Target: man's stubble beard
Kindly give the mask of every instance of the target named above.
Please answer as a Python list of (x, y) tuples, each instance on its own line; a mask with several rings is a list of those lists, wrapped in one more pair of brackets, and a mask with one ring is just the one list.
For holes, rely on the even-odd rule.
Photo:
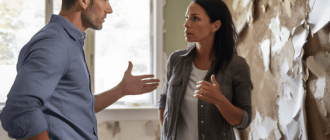
[(94, 5), (89, 5), (86, 10), (85, 12), (84, 10), (81, 14), (82, 23), (83, 27), (87, 28), (91, 28), (95, 30), (101, 30), (102, 28), (102, 21), (100, 21), (100, 19), (96, 12), (95, 7), (94, 9)]

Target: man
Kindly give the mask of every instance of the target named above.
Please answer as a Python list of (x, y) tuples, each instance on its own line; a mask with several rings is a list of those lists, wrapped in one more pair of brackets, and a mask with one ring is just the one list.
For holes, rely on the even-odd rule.
[(90, 75), (85, 61), (83, 49), (85, 35), (84, 31), (88, 28), (92, 28), (98, 30), (102, 29), (102, 24), (107, 13), (108, 14), (113, 12), (108, 0), (62, 0), (62, 8), (59, 15), (52, 15), (50, 22), (31, 39), (22, 49), (20, 53), (17, 65), (17, 76), (8, 96), (5, 107), (0, 115), (1, 122), (3, 127), (11, 138), (19, 139), (38, 140), (97, 140), (97, 125), (95, 113), (99, 112), (125, 95), (136, 95), (153, 91), (157, 88), (159, 79), (151, 79), (154, 75), (132, 76), (131, 71), (133, 66), (130, 62), (122, 80), (116, 87), (99, 95), (93, 95), (91, 91)]

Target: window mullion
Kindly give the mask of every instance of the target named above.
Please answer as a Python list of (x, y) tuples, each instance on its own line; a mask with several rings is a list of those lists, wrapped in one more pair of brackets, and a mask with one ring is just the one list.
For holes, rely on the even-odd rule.
[(153, 63), (154, 68), (153, 68), (155, 76), (159, 79), (160, 79), (159, 86), (156, 90), (156, 96), (154, 96), (153, 100), (153, 102), (155, 106), (158, 100), (159, 100), (159, 96), (163, 88), (164, 83), (163, 76), (163, 19), (163, 11), (164, 1), (162, 0), (154, 0), (153, 3), (153, 36), (154, 34), (153, 43), (153, 54), (154, 52), (153, 59)]
[(95, 89), (94, 91), (94, 68), (95, 46), (95, 30), (89, 28), (85, 31), (87, 36), (85, 42), (84, 46), (85, 56), (89, 70), (91, 78), (91, 87), (94, 94)]
[(51, 16), (54, 12), (54, 8), (55, 2), (54, 4), (55, 0), (45, 0), (45, 25), (47, 25), (49, 21)]

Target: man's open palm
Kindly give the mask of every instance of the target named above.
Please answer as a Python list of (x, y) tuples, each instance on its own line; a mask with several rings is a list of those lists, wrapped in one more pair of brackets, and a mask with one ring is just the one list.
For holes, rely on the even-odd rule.
[(129, 60), (129, 65), (124, 75), (123, 79), (120, 84), (124, 85), (123, 86), (123, 93), (126, 95), (137, 95), (150, 92), (154, 90), (158, 87), (160, 79), (149, 79), (154, 77), (154, 75), (148, 75), (134, 76), (131, 74), (133, 66), (133, 65)]

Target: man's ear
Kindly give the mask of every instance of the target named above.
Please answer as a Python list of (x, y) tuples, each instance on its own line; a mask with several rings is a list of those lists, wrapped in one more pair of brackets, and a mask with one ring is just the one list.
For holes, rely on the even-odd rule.
[(218, 20), (213, 23), (212, 31), (214, 32), (218, 31), (222, 24), (220, 20)]
[(77, 0), (80, 10), (81, 8), (84, 12), (86, 10), (90, 3), (90, 0)]

